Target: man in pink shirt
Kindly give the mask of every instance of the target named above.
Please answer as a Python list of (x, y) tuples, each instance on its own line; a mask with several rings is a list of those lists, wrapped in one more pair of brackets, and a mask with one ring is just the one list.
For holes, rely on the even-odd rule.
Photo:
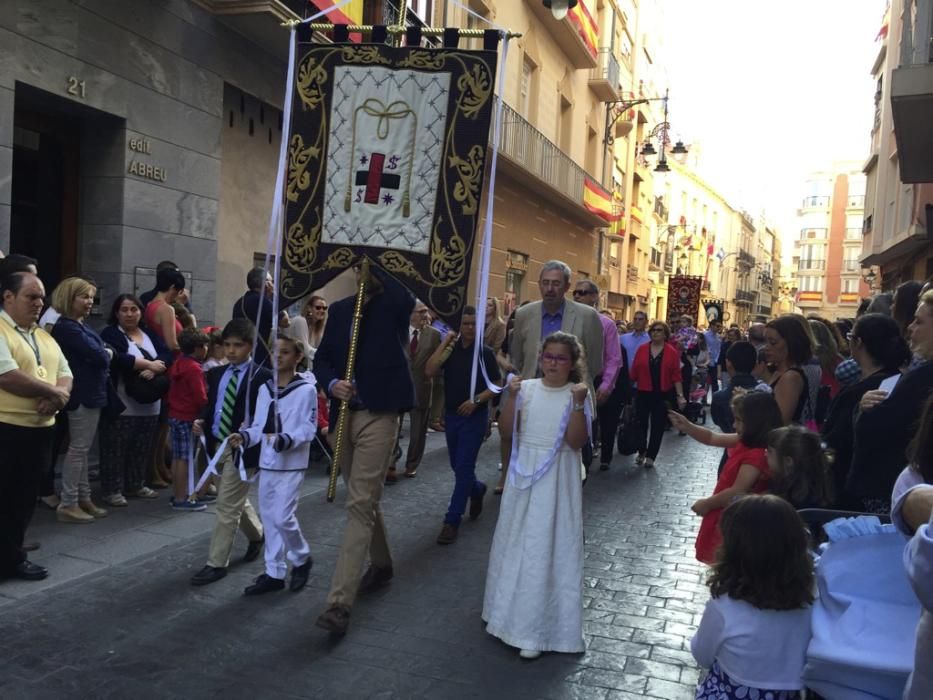
[[(596, 392), (597, 418), (594, 434), (594, 446), (596, 445), (597, 431), (602, 437), (602, 445), (600, 460), (600, 471), (608, 470), (612, 454), (612, 444), (619, 418), (619, 411), (610, 400), (613, 393), (622, 363), (621, 347), (615, 321), (604, 314), (599, 314), (603, 332), (603, 374), (593, 379)], [(599, 299), (599, 288), (592, 280), (582, 279), (576, 283), (573, 293), (574, 301), (597, 309)]]

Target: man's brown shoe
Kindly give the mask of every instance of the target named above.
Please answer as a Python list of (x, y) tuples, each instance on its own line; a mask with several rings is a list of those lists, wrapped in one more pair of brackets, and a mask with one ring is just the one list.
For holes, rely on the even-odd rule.
[(339, 605), (332, 605), (323, 613), (318, 617), (315, 625), (328, 631), (334, 636), (341, 637), (345, 635), (349, 624), (350, 613), (350, 609), (345, 606)]
[(457, 539), (458, 531), (458, 526), (449, 523), (445, 523), (437, 539), (437, 543), (441, 545), (445, 545), (453, 543)]

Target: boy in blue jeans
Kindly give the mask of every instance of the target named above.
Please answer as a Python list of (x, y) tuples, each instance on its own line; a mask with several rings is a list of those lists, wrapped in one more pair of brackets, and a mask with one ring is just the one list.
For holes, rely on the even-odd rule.
[(173, 485), (172, 509), (182, 511), (205, 511), (205, 505), (197, 501), (196, 494), (188, 493), (189, 483), (189, 459), (193, 447), (192, 426), (207, 401), (207, 389), (201, 365), (208, 352), (209, 338), (203, 332), (193, 329), (186, 329), (179, 334), (178, 342), (181, 353), (172, 364), (167, 373), (171, 381), (167, 396), (169, 424), (171, 433)]
[[(445, 391), (445, 432), (451, 465), (455, 475), (455, 485), (443, 526), (437, 540), (438, 544), (446, 545), (455, 542), (468, 498), (470, 501), (470, 518), (475, 519), (480, 515), (487, 486), (475, 477), (476, 459), (484, 438), (488, 419), (488, 402), (495, 394), (486, 387), (482, 370), (478, 371), (475, 386), (470, 386), (476, 337), (476, 309), (467, 305), (463, 311), (459, 337), (453, 332), (448, 333), (445, 339), (428, 361), (425, 370), (426, 376), (433, 377), (443, 372)], [(492, 349), (484, 344), (481, 349), (481, 360), (491, 381), (497, 384), (500, 380), (499, 369)]]

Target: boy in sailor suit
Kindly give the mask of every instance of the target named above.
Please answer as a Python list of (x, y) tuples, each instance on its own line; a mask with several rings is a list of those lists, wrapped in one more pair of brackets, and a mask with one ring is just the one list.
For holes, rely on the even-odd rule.
[(265, 572), (255, 579), (255, 583), (244, 590), (244, 596), (256, 595), (284, 589), (288, 561), (293, 565), (289, 589), (295, 593), (305, 586), (313, 563), (308, 543), (302, 535), (296, 514), (301, 485), (307, 468), (310, 446), (317, 429), (317, 399), (316, 384), (311, 373), (297, 374), (296, 370), (305, 353), (302, 342), (280, 334), (275, 345), (277, 360), (277, 389), (270, 379), (259, 391), (252, 425), (229, 438), (233, 448), (261, 444), (259, 486), (260, 515), (265, 533)]

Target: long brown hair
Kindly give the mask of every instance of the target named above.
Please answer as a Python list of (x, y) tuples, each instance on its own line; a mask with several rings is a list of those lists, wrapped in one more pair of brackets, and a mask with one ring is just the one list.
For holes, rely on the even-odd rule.
[(833, 489), (830, 468), (818, 434), (799, 426), (788, 426), (776, 429), (769, 435), (768, 447), (774, 450), (777, 458), (769, 485), (771, 493), (783, 498), (798, 508), (807, 507), (829, 507), (833, 500), (832, 493)]
[(721, 520), (722, 543), (717, 553), (717, 560), (708, 579), (708, 584), (712, 597), (717, 598), (726, 595), (736, 600), (742, 600), (760, 609), (781, 610), (793, 610), (806, 607), (814, 601), (813, 587), (814, 579), (813, 562), (808, 550), (808, 535), (802, 519), (788, 502), (774, 495), (750, 495), (737, 499), (724, 510)]

